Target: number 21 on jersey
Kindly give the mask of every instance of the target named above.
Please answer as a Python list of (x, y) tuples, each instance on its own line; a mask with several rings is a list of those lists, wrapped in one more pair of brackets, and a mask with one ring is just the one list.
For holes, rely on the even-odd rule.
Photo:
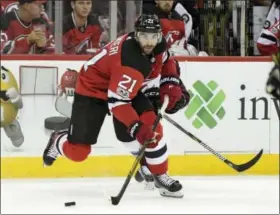
[(125, 90), (126, 90), (131, 93), (133, 92), (133, 88), (134, 88), (137, 82), (137, 80), (132, 79), (130, 76), (123, 74), (122, 78), (118, 85), (120, 87)]

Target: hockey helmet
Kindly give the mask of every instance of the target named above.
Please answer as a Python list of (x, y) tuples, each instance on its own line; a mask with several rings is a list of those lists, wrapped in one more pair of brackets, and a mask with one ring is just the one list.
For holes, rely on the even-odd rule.
[(161, 27), (159, 19), (157, 15), (153, 14), (142, 14), (137, 20), (135, 23), (135, 32), (141, 32), (156, 33), (160, 33), (161, 31)]

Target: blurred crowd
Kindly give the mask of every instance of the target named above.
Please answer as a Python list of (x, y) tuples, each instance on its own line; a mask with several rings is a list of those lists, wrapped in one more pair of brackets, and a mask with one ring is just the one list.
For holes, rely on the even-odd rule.
[[(54, 0), (1, 0), (1, 54), (54, 54), (55, 52), (55, 7)], [(242, 55), (238, 52), (232, 52), (235, 46), (240, 46), (240, 38), (233, 33), (232, 40), (230, 28), (231, 24), (228, 20), (232, 19), (231, 6), (224, 0), (178, 0), (174, 2), (172, 10), (180, 14), (180, 10), (176, 11), (179, 3), (187, 15), (186, 35), (184, 40), (178, 41), (174, 50), (183, 55), (196, 55), (197, 50), (206, 52), (210, 55)], [(93, 52), (102, 47), (110, 41), (110, 0), (68, 0), (62, 2), (63, 12), (63, 21), (62, 40), (63, 54), (88, 54)], [(258, 21), (263, 25), (256, 31), (250, 30), (250, 21), (246, 18), (246, 31), (245, 45), (252, 46), (252, 40), (257, 51), (246, 52), (246, 55), (269, 55), (278, 51), (279, 47), (279, 8), (280, 0), (243, 0), (251, 7), (260, 7), (262, 12), (252, 12), (252, 17), (258, 16)], [(116, 10), (118, 19), (117, 24), (117, 36), (128, 32), (127, 15), (131, 11), (127, 6), (127, 1), (122, 0), (117, 2), (117, 6)], [(139, 4), (133, 12), (136, 19), (143, 9), (153, 5), (157, 7), (158, 5), (157, 1), (151, 0), (145, 0), (141, 1), (134, 1)], [(219, 44), (215, 44), (215, 38), (219, 39), (223, 41), (222, 51), (218, 48)], [(241, 16), (238, 10), (237, 11), (237, 17)], [(182, 49), (190, 50), (187, 53)], [(250, 14), (250, 8), (246, 13)], [(224, 26), (221, 31), (220, 25)], [(236, 23), (233, 19), (232, 23)], [(226, 41), (234, 41), (232, 43)]]

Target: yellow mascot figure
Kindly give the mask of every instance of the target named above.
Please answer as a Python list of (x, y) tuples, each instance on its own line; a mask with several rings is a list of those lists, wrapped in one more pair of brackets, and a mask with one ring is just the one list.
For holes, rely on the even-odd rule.
[(19, 147), (23, 144), (24, 140), (24, 137), (19, 123), (16, 119), (17, 114), (19, 109), (23, 107), (22, 99), (19, 92), (18, 87), (18, 85), (13, 74), (9, 70), (2, 66), (1, 67), (1, 87), (0, 91), (1, 111), (1, 126), (4, 130), (7, 136), (8, 136), (12, 143), (15, 147)]

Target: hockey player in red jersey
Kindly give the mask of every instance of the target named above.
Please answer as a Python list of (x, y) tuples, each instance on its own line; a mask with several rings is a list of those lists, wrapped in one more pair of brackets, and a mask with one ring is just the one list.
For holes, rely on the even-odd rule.
[(98, 17), (91, 14), (92, 4), (92, 0), (71, 0), (71, 4), (73, 12), (64, 18), (63, 31), (63, 49), (66, 54), (86, 54), (88, 50), (96, 49), (100, 48), (101, 37), (102, 33), (102, 29), (99, 23)]
[(49, 23), (41, 16), (42, 10), (42, 4), (46, 0), (19, 0), (18, 10), (14, 10), (10, 12), (1, 15), (1, 54), (26, 54), (30, 53), (37, 54), (51, 52), (53, 51), (52, 41), (53, 37), (51, 33)]
[(135, 23), (135, 32), (124, 35), (109, 43), (84, 64), (80, 71), (76, 85), (69, 130), (68, 131), (54, 132), (51, 136), (43, 155), (44, 165), (51, 166), (59, 155), (63, 155), (73, 161), (80, 162), (85, 160), (91, 152), (91, 145), (96, 144), (100, 129), (102, 126), (105, 116), (110, 112), (112, 113), (115, 130), (116, 135), (119, 141), (123, 142), (130, 148), (133, 154), (138, 153), (140, 146), (147, 140), (150, 142), (145, 152), (145, 161), (154, 178), (156, 186), (162, 196), (177, 197), (183, 197), (182, 186), (179, 181), (173, 179), (167, 175), (168, 167), (168, 159), (167, 146), (163, 138), (163, 132), (162, 125), (158, 125), (154, 133), (151, 127), (156, 117), (155, 109), (151, 104), (149, 100), (144, 94), (149, 88), (158, 86), (159, 90), (160, 101), (163, 102), (163, 96), (168, 94), (169, 100), (167, 111), (172, 111), (183, 97), (183, 93), (176, 67), (176, 64), (172, 58), (169, 58), (166, 41), (162, 36), (160, 24), (157, 16), (142, 14)]
[(275, 0), (272, 4), (269, 11), (263, 28), (259, 37), (257, 41), (257, 47), (261, 55), (268, 56), (279, 53), (280, 47), (280, 0)]

